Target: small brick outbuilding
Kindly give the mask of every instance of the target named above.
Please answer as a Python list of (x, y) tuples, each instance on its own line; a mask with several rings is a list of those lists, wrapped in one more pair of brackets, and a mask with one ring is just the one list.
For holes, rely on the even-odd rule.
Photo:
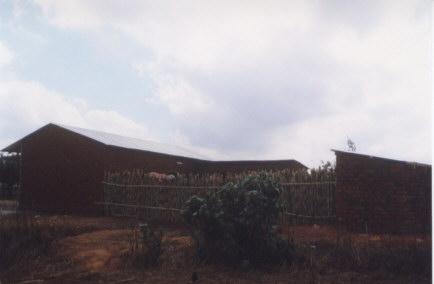
[(103, 214), (103, 207), (94, 203), (103, 201), (103, 183), (104, 171), (118, 171), (139, 168), (149, 172), (172, 173), (238, 172), (253, 170), (270, 170), (289, 169), (293, 170), (306, 169), (304, 165), (295, 160), (259, 161), (212, 161), (201, 155), (176, 146), (153, 142), (85, 129), (54, 124), (48, 124), (5, 148), (1, 151), (21, 153), (20, 188), (20, 207), (24, 209), (30, 209), (42, 212), (77, 214)]
[(336, 156), (336, 215), (347, 228), (361, 232), (388, 233), (401, 233), (406, 234), (431, 232), (431, 203), (432, 169), (431, 165), (400, 161), (342, 151), (333, 150)]

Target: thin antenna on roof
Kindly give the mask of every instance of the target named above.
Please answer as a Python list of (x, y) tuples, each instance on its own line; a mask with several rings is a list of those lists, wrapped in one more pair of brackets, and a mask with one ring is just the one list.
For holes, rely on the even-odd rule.
[(348, 149), (345, 149), (348, 151), (355, 152), (356, 150), (355, 142), (350, 139), (348, 135), (347, 136), (347, 141)]

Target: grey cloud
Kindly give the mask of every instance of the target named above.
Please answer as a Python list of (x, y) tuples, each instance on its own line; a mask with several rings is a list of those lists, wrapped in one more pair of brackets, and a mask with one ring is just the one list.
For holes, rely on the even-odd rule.
[[(153, 55), (157, 77), (156, 96), (160, 96), (173, 117), (174, 127), (194, 145), (234, 155), (238, 153), (255, 154), (280, 153), (269, 151), (273, 141), (285, 137), (279, 149), (284, 152), (291, 147), (301, 149), (305, 156), (311, 155), (311, 148), (324, 146), (321, 141), (310, 142), (310, 148), (306, 150), (303, 141), (328, 137), (326, 150), (329, 154), (328, 145), (355, 133), (356, 143), (362, 148), (383, 149), (392, 136), (402, 140), (398, 145), (404, 145), (407, 138), (400, 127), (411, 128), (414, 137), (428, 129), (419, 120), (408, 116), (408, 106), (413, 104), (416, 108), (426, 104), (429, 87), (422, 86), (427, 80), (420, 78), (420, 61), (430, 61), (404, 39), (411, 39), (423, 46), (429, 37), (413, 17), (421, 17), (423, 22), (427, 21), (430, 8), (430, 1), (421, 1), (415, 4), (411, 1), (355, 1), (333, 0), (304, 2), (308, 6), (297, 9), (295, 2), (287, 1), (288, 6), (274, 7), (253, 4), (247, 9), (224, 4), (203, 4), (191, 12), (191, 6), (172, 3), (167, 7), (136, 1), (134, 11), (118, 9), (116, 2), (100, 3), (89, 12), (89, 19), (96, 19), (135, 40)], [(66, 9), (55, 18), (62, 23), (72, 25), (77, 15)], [(190, 106), (175, 99), (184, 97), (194, 101)], [(394, 117), (394, 112), (410, 122), (402, 123)], [(330, 138), (328, 127), (333, 128), (338, 138)], [(390, 96), (396, 96), (397, 104), (390, 105)], [(224, 19), (214, 17), (220, 12), (226, 12)], [(290, 11), (301, 11), (300, 18)], [(401, 51), (411, 54), (402, 59)], [(81, 23), (74, 23), (80, 27), (89, 27)], [(401, 99), (411, 95), (413, 100)], [(424, 108), (419, 112), (430, 113)], [(398, 20), (398, 25), (389, 22)]]
[(337, 68), (323, 55), (308, 54), (286, 57), (282, 62), (276, 62), (278, 58), (266, 65), (242, 68), (235, 66), (236, 71), (226, 70), (220, 70), (212, 76), (206, 77), (194, 74), (190, 74), (193, 78), (187, 78), (188, 82), (193, 82), (198, 89), (216, 104), (212, 112), (204, 113), (192, 113), (176, 117), (176, 123), (180, 130), (188, 136), (193, 144), (226, 152), (236, 152), (240, 151), (253, 152), (264, 152), (268, 146), (270, 134), (280, 127), (297, 123), (316, 116), (320, 116), (330, 112), (333, 107), (333, 102), (326, 90), (324, 84)]
[(342, 26), (347, 26), (356, 31), (362, 35), (367, 34), (377, 27), (383, 19), (384, 12), (387, 7), (384, 2), (380, 1), (354, 1), (333, 0), (329, 1), (319, 1), (317, 8), (317, 18), (318, 22), (329, 27)]

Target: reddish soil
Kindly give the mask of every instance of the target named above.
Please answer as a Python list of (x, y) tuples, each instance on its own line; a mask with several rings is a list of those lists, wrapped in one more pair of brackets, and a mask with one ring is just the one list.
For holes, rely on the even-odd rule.
[[(329, 270), (323, 273), (315, 273), (305, 268), (291, 268), (280, 266), (266, 271), (233, 269), (199, 263), (194, 257), (194, 243), (186, 231), (179, 228), (164, 228), (163, 249), (158, 267), (143, 266), (140, 249), (132, 249), (138, 243), (134, 228), (138, 220), (121, 218), (64, 216), (36, 216), (34, 220), (36, 226), (55, 233), (56, 238), (48, 255), (36, 261), (31, 268), (15, 271), (14, 275), (7, 275), (0, 283), (160, 283), (190, 283), (193, 271), (197, 274), (199, 279), (196, 283), (356, 283), (430, 283), (429, 277), (425, 276), (416, 277), (412, 275), (373, 275), (363, 272)], [(431, 239), (423, 236), (396, 236), (362, 235), (357, 233), (343, 232), (332, 226), (302, 226), (282, 228), (282, 234), (291, 237), (295, 243), (310, 243), (321, 240), (335, 243), (338, 235), (346, 234), (358, 245), (370, 244), (403, 246), (416, 243), (430, 247)]]
[(413, 244), (429, 245), (431, 242), (431, 236), (418, 234), (410, 235), (402, 235), (372, 234), (360, 233), (343, 230), (331, 225), (315, 225), (311, 226), (283, 227), (282, 234), (293, 238), (294, 242), (299, 243), (307, 242), (306, 243), (324, 240), (332, 243), (336, 241), (338, 237), (344, 235), (350, 237), (355, 244), (362, 245), (384, 245), (403, 246)]
[(59, 242), (60, 248), (57, 253), (57, 256), (62, 258), (69, 259), (74, 263), (74, 268), (81, 271), (86, 271), (102, 273), (108, 273), (123, 269), (125, 258), (129, 250), (128, 235), (129, 232), (125, 230), (101, 230), (65, 238)]

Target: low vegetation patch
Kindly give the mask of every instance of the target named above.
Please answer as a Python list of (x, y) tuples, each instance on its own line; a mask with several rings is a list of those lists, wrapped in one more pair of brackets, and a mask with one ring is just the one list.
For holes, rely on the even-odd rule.
[(31, 268), (32, 262), (44, 255), (49, 251), (53, 237), (49, 232), (43, 230), (38, 226), (35, 223), (32, 215), (26, 212), (16, 214), (13, 218), (7, 218), (3, 216), (0, 216), (0, 277), (6, 270), (23, 269)]
[(142, 223), (144, 224), (139, 224), (139, 229), (141, 233), (141, 239), (143, 243), (147, 250), (146, 259), (146, 263), (150, 265), (156, 265), (160, 257), (162, 248), (162, 241), (163, 233), (161, 230), (150, 227), (147, 223)]
[[(303, 283), (431, 283), (431, 243), (429, 239), (409, 242), (398, 237), (392, 242), (386, 238), (382, 241), (369, 241), (359, 238), (357, 233), (328, 231), (311, 226), (293, 227), (302, 237), (294, 237), (295, 243), (282, 242), (282, 234), (277, 235), (271, 221), (269, 228), (270, 234), (264, 233), (263, 237), (271, 235), (272, 239), (261, 247), (253, 242), (259, 238), (247, 237), (246, 244), (240, 243), (244, 251), (239, 248), (237, 261), (225, 259), (226, 251), (207, 251), (206, 242), (200, 253), (209, 263), (198, 261), (195, 241), (184, 227), (175, 228), (166, 226), (160, 229), (153, 225), (138, 227), (138, 219), (88, 217), (55, 215), (32, 218), (27, 214), (3, 219), (1, 229), (2, 235), (0, 278), (1, 283), (88, 283), (92, 282), (117, 283), (189, 283), (195, 274), (198, 283), (288, 283), (292, 282)], [(265, 256), (273, 262), (265, 266), (261, 260), (255, 261), (255, 257)], [(272, 247), (273, 239), (283, 248), (281, 253)], [(234, 270), (214, 263), (216, 262), (230, 265)], [(258, 269), (238, 269), (247, 265)], [(201, 236), (201, 232), (195, 230), (197, 239)], [(267, 244), (271, 251), (263, 251)], [(219, 241), (216, 245), (228, 245)], [(231, 237), (238, 241), (238, 235)], [(134, 226), (134, 235), (130, 229)], [(152, 259), (157, 260), (153, 266)], [(249, 252), (245, 255), (241, 255), (245, 251)], [(213, 259), (212, 255), (220, 258)], [(155, 253), (149, 252), (155, 249)]]
[(138, 223), (131, 231), (128, 235), (129, 237), (128, 241), (130, 245), (129, 254), (131, 260), (131, 264), (135, 267), (142, 268), (157, 265), (159, 261), (162, 251), (163, 230), (150, 225), (147, 223)]

